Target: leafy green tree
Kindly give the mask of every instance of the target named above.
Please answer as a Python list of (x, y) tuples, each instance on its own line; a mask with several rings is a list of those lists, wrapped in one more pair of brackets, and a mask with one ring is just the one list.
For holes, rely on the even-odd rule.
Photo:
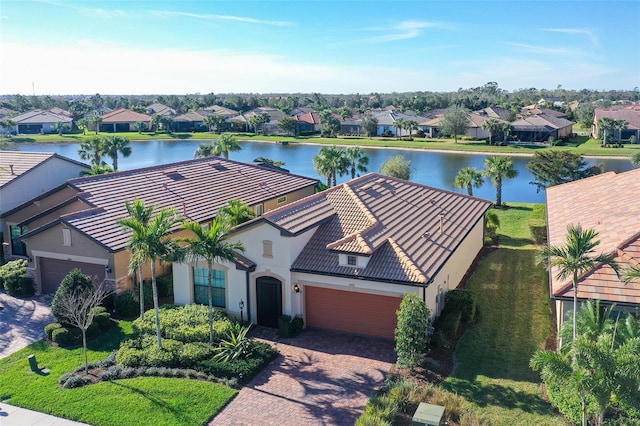
[[(81, 270), (76, 268), (72, 270), (64, 277), (54, 295), (51, 305), (51, 312), (58, 321), (59, 323), (68, 324), (65, 320), (64, 313), (60, 305), (60, 302), (62, 298), (78, 289), (91, 289), (94, 285), (94, 277), (91, 277), (82, 273)], [(99, 277), (95, 277), (96, 280)]]
[(595, 249), (600, 243), (598, 232), (592, 229), (583, 230), (580, 225), (569, 225), (567, 229), (567, 236), (566, 243), (561, 246), (547, 246), (540, 251), (538, 261), (544, 263), (547, 269), (556, 273), (556, 277), (561, 280), (571, 278), (573, 287), (573, 340), (575, 341), (577, 330), (577, 294), (580, 276), (592, 270), (599, 264), (608, 265), (618, 274), (619, 267), (612, 254), (595, 254)]
[(314, 167), (319, 174), (327, 178), (327, 186), (331, 187), (337, 185), (337, 175), (343, 176), (348, 173), (349, 161), (346, 156), (346, 151), (335, 146), (328, 147), (324, 147), (320, 148), (318, 155), (314, 156), (313, 159)]
[(441, 132), (444, 134), (453, 135), (456, 144), (458, 143), (458, 134), (464, 135), (469, 125), (468, 111), (461, 107), (455, 106), (448, 109), (444, 114), (441, 128)]
[(413, 120), (406, 120), (404, 124), (404, 128), (409, 131), (409, 138), (412, 138), (413, 131), (418, 129), (418, 125), (417, 121)]
[(378, 123), (378, 119), (374, 116), (369, 113), (363, 116), (361, 126), (365, 130), (365, 134), (370, 138), (371, 138), (377, 134)]
[(6, 135), (10, 136), (12, 132), (16, 125), (16, 123), (12, 120), (8, 118), (6, 118), (0, 121), (0, 127)]
[(278, 127), (289, 135), (296, 135), (297, 131), (298, 122), (297, 119), (293, 117), (286, 116), (281, 118), (278, 122)]
[(82, 118), (75, 121), (76, 127), (83, 132), (83, 135), (86, 135), (86, 132), (89, 124), (87, 119), (83, 118)]
[(160, 128), (163, 120), (163, 116), (159, 114), (153, 114), (152, 117), (151, 124), (152, 130), (156, 131), (157, 132)]
[(231, 134), (225, 133), (220, 136), (220, 138), (213, 142), (214, 149), (213, 150), (213, 155), (218, 156), (222, 155), (227, 160), (229, 156), (229, 152), (233, 152), (240, 151), (241, 147), (234, 136)]
[(133, 128), (138, 131), (139, 134), (147, 130), (147, 123), (143, 121), (138, 121), (134, 123)]
[(410, 293), (405, 296), (400, 304), (400, 308), (397, 313), (397, 327), (395, 331), (396, 343), (396, 352), (398, 355), (397, 363), (400, 367), (413, 369), (418, 366), (423, 362), (426, 355), (427, 344), (429, 343), (430, 316), (430, 312), (425, 302), (421, 300), (417, 294)]
[(132, 152), (129, 139), (127, 137), (115, 135), (109, 135), (104, 138), (103, 142), (103, 146), (104, 154), (112, 159), (113, 170), (118, 170), (118, 157), (120, 153), (124, 157), (130, 156)]
[(224, 261), (232, 262), (235, 258), (238, 251), (244, 251), (244, 245), (240, 242), (232, 242), (228, 241), (230, 233), (231, 224), (228, 217), (222, 215), (215, 218), (208, 230), (199, 223), (195, 222), (186, 222), (182, 225), (184, 229), (191, 231), (194, 235), (193, 237), (181, 240), (187, 243), (187, 250), (193, 262), (203, 259), (207, 260), (208, 280), (209, 326), (210, 338), (209, 343), (213, 346), (214, 338), (213, 318), (214, 314), (213, 301), (213, 287), (212, 283), (213, 267), (213, 263)]
[(98, 165), (94, 164), (92, 165), (91, 169), (87, 170), (84, 170), (80, 172), (80, 176), (95, 176), (114, 172), (114, 169), (110, 166), (107, 164), (103, 163)]
[(176, 210), (171, 208), (161, 210), (152, 218), (144, 229), (140, 229), (143, 225), (140, 221), (130, 218), (120, 219), (119, 224), (123, 227), (132, 231), (132, 236), (139, 239), (136, 241), (137, 251), (136, 257), (138, 262), (149, 262), (151, 269), (151, 275), (157, 339), (158, 348), (162, 349), (160, 320), (156, 273), (156, 263), (161, 262), (173, 261), (181, 259), (184, 253), (176, 240), (172, 239), (169, 235), (182, 220)]
[(252, 114), (249, 118), (248, 122), (250, 126), (254, 129), (254, 133), (256, 133), (257, 135), (258, 130), (265, 124), (269, 122), (271, 119), (269, 114), (265, 112), (260, 113)]
[(381, 166), (380, 171), (381, 174), (406, 180), (409, 180), (411, 176), (411, 162), (405, 159), (402, 155), (398, 154), (398, 155), (391, 157)]
[(61, 134), (65, 133), (70, 130), (69, 126), (67, 123), (63, 122), (56, 122), (53, 127), (54, 131), (55, 131), (59, 134), (57, 135), (63, 135)]
[(499, 129), (502, 133), (503, 135), (503, 140), (505, 143), (508, 141), (509, 135), (513, 132), (514, 128), (512, 124), (507, 122), (504, 122), (500, 124)]
[(526, 167), (536, 179), (530, 183), (536, 186), (538, 192), (549, 187), (597, 175), (602, 172), (601, 168), (597, 166), (588, 167), (588, 163), (583, 158), (580, 154), (567, 151), (554, 150), (540, 151), (535, 152), (532, 160), (527, 163)]
[(127, 248), (131, 254), (129, 264), (129, 273), (134, 275), (137, 271), (138, 277), (140, 313), (140, 318), (144, 320), (144, 291), (142, 267), (145, 261), (144, 256), (143, 245), (146, 240), (145, 233), (155, 210), (155, 206), (145, 206), (143, 201), (137, 199), (132, 202), (126, 202), (125, 205), (128, 215), (127, 219), (118, 220), (118, 224), (131, 232), (131, 238), (127, 244)]
[(367, 173), (367, 166), (369, 163), (369, 159), (362, 148), (355, 146), (353, 147), (346, 148), (346, 156), (349, 162), (349, 167), (352, 180), (356, 177), (356, 172)]
[(637, 168), (640, 167), (640, 151), (636, 152), (632, 155), (631, 160), (632, 165)]
[(491, 118), (487, 120), (482, 124), (482, 129), (488, 132), (489, 134), (489, 145), (493, 145), (493, 134), (499, 130), (500, 128), (500, 123), (497, 119)]
[(222, 207), (220, 210), (220, 216), (223, 216), (230, 226), (235, 226), (248, 221), (256, 217), (254, 210), (248, 205), (242, 201), (238, 199), (233, 199), (228, 201), (226, 206)]
[(326, 109), (320, 112), (320, 124), (322, 128), (321, 132), (323, 136), (328, 137), (336, 137), (339, 133), (341, 129), (341, 124), (339, 120), (333, 116), (332, 110)]
[(88, 123), (94, 128), (96, 136), (97, 135), (98, 135), (100, 127), (100, 125), (103, 121), (103, 119), (99, 114), (97, 111), (93, 111), (92, 115), (88, 118)]
[(84, 160), (89, 160), (92, 165), (98, 166), (103, 164), (102, 158), (105, 154), (104, 149), (104, 145), (103, 138), (95, 137), (91, 139), (81, 142), (78, 152), (80, 158)]
[(212, 114), (205, 117), (203, 123), (208, 127), (209, 131), (209, 132), (213, 132), (215, 127), (217, 132), (219, 132), (222, 125), (225, 121), (224, 117), (216, 114)]
[(484, 161), (484, 175), (491, 178), (497, 192), (496, 199), (496, 207), (502, 207), (502, 183), (504, 178), (512, 179), (517, 176), (517, 171), (514, 166), (513, 160), (509, 157), (501, 156), (489, 156)]
[(454, 181), (455, 186), (460, 189), (465, 189), (466, 187), (469, 196), (473, 196), (473, 187), (479, 188), (484, 184), (484, 180), (482, 172), (473, 167), (465, 167), (460, 170)]
[(160, 121), (162, 125), (162, 127), (167, 133), (171, 133), (172, 131), (173, 119), (172, 117), (167, 115), (162, 115)]

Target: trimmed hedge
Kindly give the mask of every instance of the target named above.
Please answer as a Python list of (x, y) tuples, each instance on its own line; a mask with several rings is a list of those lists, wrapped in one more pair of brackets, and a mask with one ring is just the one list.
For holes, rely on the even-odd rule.
[(458, 333), (460, 327), (462, 316), (462, 312), (458, 310), (456, 311), (452, 311), (443, 316), (440, 323), (440, 327), (447, 337), (451, 339), (455, 337)]
[(304, 322), (302, 317), (298, 316), (292, 317), (288, 315), (281, 315), (278, 319), (278, 332), (279, 336), (283, 338), (294, 337), (298, 335), (302, 330), (304, 326)]
[(139, 303), (133, 295), (131, 291), (126, 291), (119, 294), (114, 297), (114, 308), (116, 313), (119, 318), (134, 318), (140, 314)]
[[(209, 341), (209, 328), (208, 324), (209, 316), (209, 311), (207, 306), (194, 304), (179, 307), (174, 305), (165, 305), (160, 308), (161, 333), (164, 338), (173, 339), (185, 342)], [(141, 334), (155, 334), (155, 316), (153, 311), (148, 311), (144, 320), (136, 319), (133, 324), (135, 330)], [(227, 318), (225, 313), (218, 310), (214, 310), (214, 332), (216, 336), (224, 335), (231, 326), (232, 322)]]
[(19, 297), (31, 297), (34, 293), (33, 283), (32, 279), (27, 276), (26, 267), (27, 269), (27, 261), (23, 259), (19, 259), (8, 262), (0, 267), (0, 282), (10, 296)]
[(52, 333), (57, 329), (62, 328), (62, 324), (55, 322), (49, 324), (44, 327), (44, 331), (47, 339), (52, 341)]
[(471, 290), (461, 289), (455, 289), (447, 292), (445, 298), (445, 305), (442, 314), (445, 315), (451, 312), (460, 311), (462, 321), (467, 322), (471, 321), (476, 316), (477, 300), (477, 294)]
[(61, 346), (72, 345), (77, 344), (81, 341), (82, 337), (82, 333), (80, 329), (76, 328), (67, 328), (60, 326), (62, 327), (54, 329), (51, 336), (51, 340)]

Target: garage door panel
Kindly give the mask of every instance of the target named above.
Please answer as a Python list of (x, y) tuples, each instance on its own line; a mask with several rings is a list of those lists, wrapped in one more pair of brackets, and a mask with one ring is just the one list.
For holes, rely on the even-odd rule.
[(389, 339), (393, 339), (397, 320), (396, 312), (399, 308), (401, 298), (338, 290), (317, 287), (305, 286), (305, 310), (307, 325), (311, 327), (340, 331)]
[(41, 279), (43, 293), (48, 293), (55, 292), (64, 278), (71, 270), (76, 268), (81, 270), (83, 274), (91, 276), (92, 278), (97, 277), (100, 282), (105, 278), (105, 271), (103, 265), (69, 261), (57, 259), (45, 258), (39, 258), (40, 275)]

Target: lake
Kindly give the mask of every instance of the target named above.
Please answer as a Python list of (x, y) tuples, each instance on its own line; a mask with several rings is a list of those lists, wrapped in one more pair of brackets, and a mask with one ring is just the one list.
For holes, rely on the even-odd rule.
[[(381, 149), (363, 148), (370, 161), (368, 170), (376, 173), (387, 159), (398, 154), (402, 155), (411, 162), (412, 170), (411, 180), (427, 185), (464, 193), (453, 186), (453, 181), (461, 168), (469, 166), (482, 169), (484, 160), (489, 154), (477, 154), (395, 149), (387, 148)], [(230, 159), (249, 163), (258, 157), (264, 157), (285, 162), (285, 167), (293, 173), (318, 178), (325, 182), (324, 177), (319, 176), (313, 166), (313, 158), (322, 146), (297, 144), (284, 145), (271, 142), (254, 142), (244, 141), (239, 143), (243, 150), (229, 154)], [(191, 159), (198, 146), (207, 141), (164, 141), (137, 141), (131, 143), (132, 155), (127, 158), (119, 157), (119, 166), (121, 170), (126, 170)], [(503, 184), (503, 201), (510, 202), (545, 203), (544, 192), (536, 192), (536, 186), (529, 184), (534, 178), (525, 167), (531, 157), (512, 156), (518, 175), (515, 179), (504, 179)], [(59, 144), (25, 144), (21, 143), (16, 146), (19, 151), (54, 152), (73, 159), (79, 160), (77, 143)], [(632, 169), (631, 162), (626, 159), (588, 159), (589, 164), (602, 164), (605, 171), (624, 172)], [(486, 180), (483, 186), (474, 190), (474, 195), (491, 200), (495, 200), (496, 191), (490, 180)], [(339, 183), (348, 180), (348, 176), (339, 177)]]

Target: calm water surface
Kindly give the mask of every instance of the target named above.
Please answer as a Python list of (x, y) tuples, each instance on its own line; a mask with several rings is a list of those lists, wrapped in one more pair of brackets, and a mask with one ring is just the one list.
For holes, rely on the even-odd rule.
[[(401, 154), (412, 163), (412, 180), (427, 185), (464, 193), (453, 186), (453, 182), (459, 170), (464, 167), (470, 166), (482, 169), (487, 154), (441, 153), (432, 151), (364, 148), (370, 162), (367, 170), (377, 172), (385, 161), (390, 157)], [(240, 142), (242, 151), (230, 153), (230, 159), (248, 163), (261, 156), (285, 162), (285, 167), (293, 173), (318, 178), (325, 181), (314, 169), (312, 160), (322, 146), (293, 144), (283, 145), (274, 143), (250, 142)], [(206, 141), (148, 141), (132, 142), (132, 155), (126, 158), (119, 157), (119, 166), (121, 170), (126, 170), (191, 159), (198, 146)], [(513, 156), (513, 160), (518, 171), (517, 178), (503, 180), (503, 200), (507, 202), (528, 202), (545, 203), (544, 192), (536, 192), (536, 188), (529, 183), (534, 179), (525, 166), (531, 158)], [(19, 144), (17, 149), (23, 151), (46, 152), (54, 152), (70, 158), (79, 160), (78, 152), (79, 144)], [(631, 170), (632, 166), (628, 159), (587, 159), (590, 164), (603, 164), (605, 171), (621, 172)], [(474, 195), (495, 201), (495, 187), (487, 180), (481, 188), (474, 189)], [(350, 177), (344, 176), (338, 182), (345, 182)]]

